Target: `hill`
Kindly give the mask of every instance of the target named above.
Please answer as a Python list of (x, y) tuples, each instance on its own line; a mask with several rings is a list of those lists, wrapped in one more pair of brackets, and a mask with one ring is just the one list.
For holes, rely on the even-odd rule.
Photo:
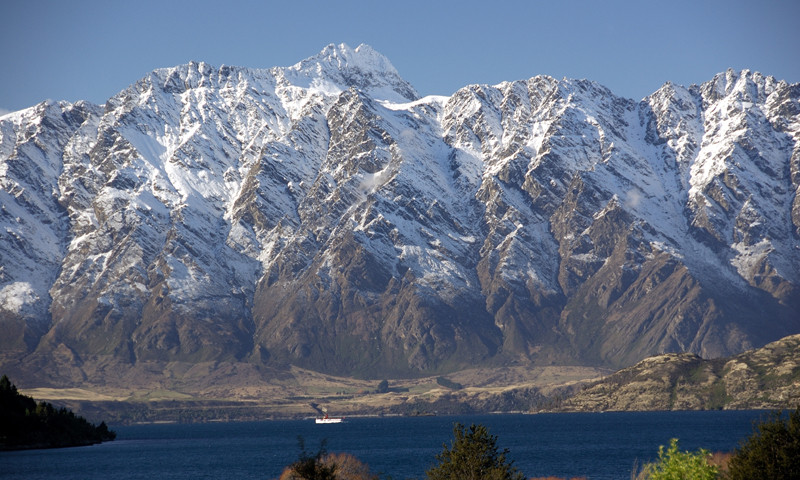
[(794, 335), (730, 358), (704, 359), (689, 353), (660, 355), (646, 359), (631, 367), (623, 369), (601, 380), (584, 385), (583, 390), (564, 401), (556, 409), (560, 411), (661, 410), (733, 409), (777, 409), (796, 408), (800, 403), (800, 335)]

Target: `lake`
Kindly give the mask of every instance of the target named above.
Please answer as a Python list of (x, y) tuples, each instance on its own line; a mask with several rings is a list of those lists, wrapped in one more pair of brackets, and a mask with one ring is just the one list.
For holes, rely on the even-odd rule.
[(157, 424), (111, 427), (119, 434), (116, 441), (93, 446), (64, 449), (0, 452), (0, 478), (25, 480), (176, 479), (276, 479), (284, 467), (299, 457), (298, 435), (302, 437), (309, 452), (315, 453), (326, 439), (328, 452), (347, 452), (366, 463), (383, 478), (401, 479), (424, 478), (425, 470), (436, 463), (435, 457), (452, 438), (453, 422), (483, 424), (496, 436), (499, 449), (507, 448), (516, 466), (528, 477), (552, 475), (562, 477), (586, 476), (591, 480), (629, 480), (633, 465), (656, 459), (659, 445), (668, 445), (670, 438), (678, 438), (680, 450), (730, 451), (752, 432), (752, 423), (765, 415), (759, 411), (706, 411), (702, 412), (640, 412), (572, 413), (527, 415), (515, 414), (463, 416), (352, 418), (341, 424), (317, 425), (311, 420), (192, 424)]

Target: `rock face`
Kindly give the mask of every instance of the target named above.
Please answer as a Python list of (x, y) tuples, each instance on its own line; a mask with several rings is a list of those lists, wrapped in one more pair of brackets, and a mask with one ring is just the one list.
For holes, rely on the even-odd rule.
[(566, 400), (557, 409), (562, 411), (655, 410), (741, 409), (775, 409), (792, 408), (800, 403), (800, 335), (793, 335), (754, 350), (729, 358), (706, 360), (690, 353), (678, 354), (666, 354), (649, 358), (597, 382), (587, 385), (583, 391)]
[(594, 82), (540, 77), (494, 85), (468, 85), (448, 97), (419, 97), (384, 57), (368, 47), (331, 46), (292, 67), (256, 70), (196, 63), (154, 71), (101, 106), (48, 102), (0, 118), (0, 362), (64, 384), (92, 374), (114, 376), (115, 366), (157, 362), (225, 361), (283, 366), (292, 364), (332, 373), (379, 377), (449, 371), (474, 364), (578, 364), (621, 367), (661, 352), (690, 352), (706, 357), (729, 356), (800, 330), (800, 87), (749, 71), (728, 71), (699, 86), (666, 85), (640, 102), (621, 98)]

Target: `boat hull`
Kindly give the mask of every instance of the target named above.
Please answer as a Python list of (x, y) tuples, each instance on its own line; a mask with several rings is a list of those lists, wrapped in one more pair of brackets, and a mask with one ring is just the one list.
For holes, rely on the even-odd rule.
[(315, 421), (318, 424), (329, 424), (342, 423), (344, 419), (342, 418), (316, 418)]

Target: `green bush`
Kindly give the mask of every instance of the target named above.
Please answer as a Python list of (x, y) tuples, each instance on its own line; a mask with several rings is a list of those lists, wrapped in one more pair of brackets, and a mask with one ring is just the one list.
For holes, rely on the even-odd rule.
[(780, 412), (772, 412), (767, 419), (755, 427), (754, 431), (740, 446), (735, 452), (728, 465), (728, 479), (733, 480), (767, 479), (774, 480), (800, 479), (800, 406), (794, 412), (790, 412), (787, 416)]
[(389, 391), (389, 385), (388, 380), (382, 380), (378, 385), (377, 389), (376, 390), (377, 393), (388, 393)]
[(488, 430), (485, 426), (472, 424), (467, 431), (463, 425), (456, 423), (454, 427), (454, 439), (450, 447), (443, 445), (443, 451), (436, 456), (439, 464), (426, 471), (427, 479), (435, 480), (523, 480), (524, 476), (513, 466), (513, 461), (508, 461), (506, 457), (508, 450), (498, 451), (496, 444), (497, 437), (489, 434)]
[(671, 439), (669, 448), (665, 451), (663, 444), (659, 449), (659, 460), (645, 465), (643, 470), (637, 478), (643, 480), (713, 480), (718, 478), (719, 471), (717, 466), (707, 463), (711, 453), (703, 449), (694, 453), (686, 451), (678, 451), (678, 439)]

